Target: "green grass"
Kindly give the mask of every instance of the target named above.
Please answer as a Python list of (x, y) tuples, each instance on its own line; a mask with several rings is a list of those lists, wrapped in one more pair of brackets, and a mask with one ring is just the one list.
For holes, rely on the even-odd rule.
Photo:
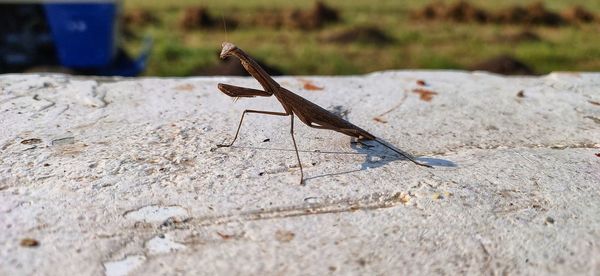
[[(461, 24), (449, 22), (419, 22), (409, 19), (409, 12), (428, 3), (423, 1), (398, 1), (394, 0), (374, 1), (361, 0), (355, 1), (327, 1), (327, 4), (340, 10), (343, 22), (327, 26), (320, 30), (306, 31), (246, 25), (233, 29), (216, 28), (212, 30), (183, 31), (177, 25), (185, 7), (202, 5), (207, 7), (214, 17), (228, 16), (245, 21), (260, 14), (264, 9), (288, 9), (294, 7), (306, 8), (312, 6), (312, 1), (281, 1), (253, 0), (243, 1), (225, 0), (200, 2), (189, 0), (169, 1), (147, 0), (127, 0), (124, 5), (124, 10), (137, 9), (148, 9), (160, 19), (161, 24), (137, 27), (132, 30), (139, 38), (127, 40), (125, 46), (131, 52), (138, 50), (143, 36), (147, 35), (153, 37), (154, 45), (146, 75), (173, 76), (190, 76), (200, 68), (216, 64), (221, 42), (227, 40), (235, 43), (257, 58), (281, 69), (287, 74), (300, 75), (314, 74), (319, 75), (358, 74), (381, 70), (415, 68), (440, 69), (464, 69), (478, 62), (499, 54), (510, 54), (531, 65), (537, 73), (546, 73), (554, 71), (596, 71), (600, 69), (600, 38), (597, 34), (600, 29), (600, 23), (575, 26), (551, 27), (530, 27), (541, 37), (540, 41), (513, 43), (506, 42), (499, 38), (506, 34), (523, 30), (523, 26), (487, 24)], [(375, 45), (362, 43), (338, 44), (324, 42), (319, 38), (333, 32), (361, 25), (377, 26), (395, 39), (391, 45)], [(600, 17), (600, 1), (583, 1), (554, 0), (545, 2), (546, 6), (553, 11), (559, 11), (576, 4), (580, 4)], [(495, 10), (514, 4), (527, 4), (535, 1), (488, 1), (478, 0), (470, 2), (480, 7)]]

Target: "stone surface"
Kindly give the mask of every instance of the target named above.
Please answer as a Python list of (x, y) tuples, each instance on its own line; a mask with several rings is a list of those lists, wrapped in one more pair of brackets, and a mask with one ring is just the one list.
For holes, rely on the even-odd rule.
[(216, 148), (216, 144), (231, 140), (243, 109), (282, 110), (274, 98), (243, 99), (235, 103), (215, 88), (218, 82), (257, 88), (257, 83), (251, 78), (99, 79), (52, 75), (0, 75), (0, 275), (109, 275), (188, 274), (192, 275), (237, 274), (397, 274), (600, 274), (600, 73), (558, 73), (537, 77), (506, 77), (476, 72), (430, 71), (395, 71), (348, 77), (277, 77), (281, 84), (435, 166), (432, 170), (406, 162), (381, 146), (366, 147), (337, 132), (308, 128), (297, 120), (295, 130), (307, 181), (305, 186), (298, 185), (299, 174), (289, 132), (289, 118), (249, 114), (234, 148)]

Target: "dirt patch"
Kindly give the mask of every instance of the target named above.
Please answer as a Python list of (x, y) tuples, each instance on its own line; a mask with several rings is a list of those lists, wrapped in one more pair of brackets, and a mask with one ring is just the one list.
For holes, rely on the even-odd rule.
[(180, 27), (184, 30), (203, 29), (220, 28), (224, 28), (225, 25), (228, 28), (235, 28), (238, 24), (237, 20), (229, 17), (220, 18), (216, 18), (211, 15), (207, 8), (203, 7), (190, 7), (185, 9), (179, 23)]
[(495, 22), (502, 23), (515, 24), (524, 23), (525, 21), (528, 17), (528, 10), (521, 6), (513, 6), (508, 8), (507, 8), (500, 11), (494, 16), (495, 20)]
[(514, 42), (519, 42), (536, 41), (540, 41), (541, 39), (539, 35), (533, 31), (529, 30), (523, 30), (519, 32), (508, 37), (508, 40)]
[(439, 2), (433, 2), (416, 11), (412, 12), (411, 18), (418, 20), (432, 21), (433, 20), (446, 20), (458, 22), (466, 22), (489, 23), (531, 25), (558, 26), (566, 24), (585, 23), (593, 22), (595, 18), (594, 14), (580, 6), (575, 6), (568, 9), (559, 14), (546, 8), (543, 2), (535, 2), (526, 6), (515, 5), (498, 11), (490, 11), (479, 8), (466, 1), (460, 1), (449, 5)]
[(535, 74), (534, 70), (524, 63), (513, 57), (508, 55), (501, 55), (484, 61), (471, 67), (470, 70), (475, 70), (486, 71), (499, 74), (508, 75), (533, 75)]
[(322, 40), (326, 42), (341, 43), (350, 43), (357, 42), (367, 44), (371, 43), (376, 44), (387, 44), (393, 42), (392, 38), (379, 28), (371, 26), (358, 26), (350, 29), (341, 31), (326, 35), (322, 36)]
[(296, 234), (292, 232), (287, 230), (277, 230), (275, 233), (275, 239), (280, 242), (285, 243), (289, 242), (294, 239), (295, 235)]
[(429, 21), (442, 18), (444, 13), (445, 13), (445, 5), (442, 3), (431, 3), (418, 10), (411, 13), (411, 17), (412, 19)]
[(123, 21), (125, 25), (130, 26), (138, 26), (155, 25), (160, 23), (160, 20), (151, 12), (147, 10), (143, 9), (135, 9), (131, 10), (127, 10), (123, 16)]
[(307, 79), (301, 79), (301, 78), (297, 80), (303, 84), (303, 88), (306, 90), (316, 91), (323, 90), (324, 88), (323, 86), (319, 86), (315, 84), (311, 81)]
[(339, 11), (331, 7), (320, 1), (317, 1), (313, 7), (309, 12), (313, 18), (314, 18), (318, 21), (325, 23), (336, 22), (340, 20), (339, 13)]
[(570, 8), (569, 8), (561, 13), (562, 18), (567, 22), (572, 23), (570, 24), (585, 23), (589, 23), (595, 21), (595, 15), (584, 8), (580, 6), (574, 6)]
[(540, 36), (535, 32), (531, 30), (527, 29), (516, 32), (508, 33), (499, 36), (496, 40), (496, 42), (499, 42), (512, 43), (529, 42), (540, 41), (542, 40)]
[(23, 247), (36, 247), (40, 245), (40, 242), (38, 240), (30, 238), (25, 238), (20, 241), (20, 245)]
[(275, 28), (279, 28), (284, 26), (283, 19), (282, 15), (280, 14), (283, 12), (276, 10), (262, 10), (261, 9), (260, 14), (261, 15), (255, 16), (250, 20), (250, 24), (254, 26), (261, 26)]
[(302, 10), (298, 9), (277, 11), (272, 10), (262, 12), (259, 16), (254, 18), (252, 23), (257, 25), (280, 28), (284, 27), (308, 30), (318, 29), (329, 23), (340, 21), (339, 11), (331, 7), (320, 1), (318, 1), (308, 10)]
[(434, 98), (432, 97), (438, 94), (437, 92), (426, 89), (420, 88), (416, 88), (412, 90), (413, 93), (418, 94), (420, 99), (423, 101), (429, 102)]
[(121, 35), (127, 39), (136, 39), (140, 37), (139, 33), (134, 28), (149, 26), (147, 25), (158, 25), (161, 23), (158, 17), (157, 17), (151, 12), (147, 10), (143, 9), (134, 9), (125, 11), (123, 15), (120, 19), (121, 26), (120, 31), (121, 31)]
[(460, 1), (456, 3), (449, 6), (444, 15), (445, 18), (451, 20), (459, 22), (485, 22), (489, 20), (490, 16), (487, 12), (465, 1)]
[(450, 5), (439, 2), (430, 3), (421, 9), (413, 12), (411, 16), (413, 19), (426, 20), (450, 20), (458, 22), (478, 22), (483, 23), (490, 20), (490, 16), (488, 12), (473, 5), (466, 1), (460, 1)]
[[(233, 58), (227, 58), (216, 65), (199, 69), (194, 72), (194, 75), (205, 76), (250, 76), (238, 60)], [(270, 75), (274, 76), (283, 75), (283, 72), (277, 68), (266, 64), (259, 60), (255, 59), (260, 66)]]
[(525, 7), (519, 6), (514, 6), (499, 12), (494, 16), (494, 21), (498, 23), (518, 24), (533, 25), (558, 26), (565, 23), (559, 14), (549, 10), (545, 6), (542, 2), (535, 2)]
[(186, 83), (188, 84), (184, 84), (176, 86), (174, 89), (180, 91), (191, 91), (195, 88), (194, 87), (192, 84)]
[(188, 30), (198, 28), (210, 28), (216, 26), (216, 20), (211, 16), (206, 8), (202, 7), (191, 7), (184, 10), (183, 16), (180, 21), (181, 28)]

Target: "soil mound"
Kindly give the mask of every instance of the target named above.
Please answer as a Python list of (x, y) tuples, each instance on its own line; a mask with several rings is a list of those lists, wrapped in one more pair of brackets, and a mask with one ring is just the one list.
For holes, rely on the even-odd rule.
[(217, 19), (212, 16), (209, 12), (207, 8), (203, 7), (190, 7), (185, 9), (183, 15), (180, 20), (180, 27), (185, 30), (202, 29), (219, 28), (223, 28), (223, 23), (229, 28), (235, 28), (238, 24), (238, 22), (232, 18), (226, 17), (222, 19)]
[(359, 26), (346, 30), (330, 34), (330, 35), (323, 36), (322, 40), (327, 42), (340, 43), (348, 43), (357, 42), (367, 44), (387, 44), (393, 42), (392, 38), (379, 28), (371, 26)]
[(508, 75), (534, 75), (535, 73), (531, 68), (524, 63), (513, 57), (508, 55), (502, 55), (484, 61), (471, 67), (470, 70), (477, 70), (486, 71), (499, 74)]
[(549, 26), (558, 26), (566, 24), (587, 23), (592, 22), (596, 19), (593, 13), (580, 6), (574, 6), (560, 13), (555, 12), (547, 9), (543, 2), (535, 2), (526, 6), (514, 5), (504, 9), (494, 12), (482, 9), (475, 6), (466, 1), (462, 0), (450, 5), (439, 2), (433, 2), (412, 13), (411, 17), (416, 20), (432, 21), (433, 20), (447, 20), (457, 22), (495, 23), (504, 24), (538, 25)]
[(298, 9), (278, 11), (265, 11), (260, 16), (255, 18), (253, 21), (256, 25), (281, 28), (282, 27), (286, 27), (307, 30), (311, 30), (318, 29), (329, 23), (338, 22), (340, 19), (339, 12), (335, 9), (326, 5), (325, 3), (318, 1), (310, 10), (302, 10)]
[(490, 16), (486, 11), (475, 6), (466, 1), (459, 1), (448, 6), (441, 2), (430, 3), (421, 9), (412, 13), (411, 18), (419, 20), (450, 20), (458, 22), (476, 22), (483, 23), (490, 20)]
[(518, 24), (540, 25), (551, 26), (555, 26), (562, 25), (564, 22), (560, 15), (547, 9), (542, 2), (535, 2), (526, 7), (518, 6), (514, 6), (496, 13), (494, 21), (499, 23)]
[(151, 12), (147, 10), (141, 9), (132, 9), (134, 10), (129, 10), (124, 13), (123, 20), (124, 24), (128, 25), (139, 26), (143, 26), (153, 24), (159, 24), (160, 20)]
[(564, 20), (570, 23), (588, 23), (593, 22), (595, 19), (595, 15), (584, 8), (580, 6), (574, 6), (562, 12), (561, 15)]
[(490, 15), (485, 11), (476, 7), (468, 2), (464, 1), (460, 1), (453, 4), (448, 7), (443, 15), (443, 19), (451, 20), (459, 22), (479, 22), (483, 23), (489, 20)]

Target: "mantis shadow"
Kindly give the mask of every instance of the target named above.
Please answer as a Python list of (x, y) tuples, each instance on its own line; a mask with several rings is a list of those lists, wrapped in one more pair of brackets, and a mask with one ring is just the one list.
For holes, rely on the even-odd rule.
[[(356, 172), (363, 170), (378, 168), (384, 166), (393, 161), (410, 161), (409, 159), (380, 144), (373, 141), (356, 141), (354, 139), (350, 143), (352, 149), (357, 152), (354, 154), (365, 155), (365, 159), (360, 169), (352, 170), (341, 172), (318, 175), (306, 178), (306, 180), (314, 179), (322, 177), (341, 175)], [(434, 167), (454, 167), (458, 166), (452, 161), (438, 158), (420, 157), (415, 160)], [(394, 148), (403, 153), (403, 151), (395, 147)], [(429, 169), (427, 168), (418, 168), (421, 169)]]
[[(374, 152), (378, 152), (379, 156), (383, 158), (391, 154), (397, 158), (391, 160), (391, 161), (398, 160), (402, 160), (411, 161), (406, 157), (401, 155), (378, 143), (372, 143), (372, 141), (366, 141), (370, 143), (367, 144), (367, 148)], [(421, 163), (434, 167), (457, 167), (456, 163), (452, 161), (444, 159), (424, 157), (414, 158)], [(369, 157), (373, 154), (366, 152), (367, 158), (363, 164), (363, 167), (368, 162), (373, 160), (373, 157)], [(400, 149), (385, 141), (384, 142), (390, 147), (394, 148), (394, 150), (401, 152), (405, 152)], [(354, 147), (358, 152), (362, 152), (361, 148), (357, 148)]]
[[(356, 139), (352, 139), (350, 146), (355, 152), (337, 151), (307, 150), (298, 150), (302, 153), (321, 154), (352, 155), (364, 155), (365, 158), (359, 169), (344, 171), (340, 172), (323, 174), (305, 178), (305, 180), (309, 180), (324, 177), (342, 175), (369, 169), (375, 169), (386, 165), (391, 162), (398, 161), (410, 161), (409, 159), (380, 144), (373, 141), (353, 141)], [(434, 167), (458, 167), (455, 163), (449, 160), (425, 157), (420, 157), (415, 159), (418, 161)], [(235, 148), (278, 151), (294, 152), (293, 149), (250, 146), (231, 146)], [(416, 166), (419, 169), (430, 169)]]

